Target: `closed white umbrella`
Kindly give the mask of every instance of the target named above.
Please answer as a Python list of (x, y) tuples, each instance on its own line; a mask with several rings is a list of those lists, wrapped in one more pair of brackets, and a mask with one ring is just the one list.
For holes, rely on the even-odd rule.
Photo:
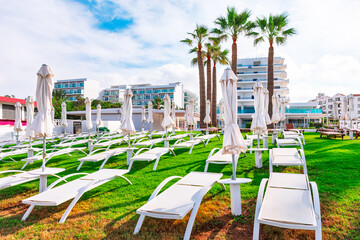
[(162, 123), (162, 127), (165, 129), (166, 133), (166, 138), (167, 136), (167, 129), (172, 126), (174, 126), (174, 122), (172, 118), (170, 116), (170, 103), (171, 105), (170, 99), (167, 93), (164, 98), (164, 117)]
[(98, 128), (102, 125), (101, 112), (101, 106), (99, 103), (97, 106), (97, 111), (96, 124)]
[(285, 121), (286, 120), (285, 111), (285, 99), (281, 99), (280, 104), (280, 119), (281, 121)]
[(151, 125), (150, 129), (150, 133), (152, 131), (153, 115), (153, 105), (151, 101), (149, 101), (148, 104), (148, 115), (147, 122)]
[(339, 112), (338, 104), (335, 100), (333, 106), (334, 110), (333, 113), (334, 111), (333, 118), (334, 120), (338, 120), (339, 118), (338, 110)]
[(188, 121), (187, 120), (188, 126), (191, 126), (191, 132), (190, 136), (192, 140), (192, 131), (195, 125), (196, 127), (197, 123), (196, 119), (194, 115), (194, 99), (190, 99), (189, 104)]
[(31, 138), (35, 137), (34, 132), (31, 128), (31, 125), (34, 119), (34, 101), (32, 97), (30, 95), (26, 100), (26, 110), (27, 108), (26, 119), (27, 123), (26, 130), (26, 137), (30, 138), (29, 139), (30, 145), (31, 143)]
[(30, 127), (35, 131), (35, 136), (43, 137), (43, 156), (42, 171), (46, 170), (45, 169), (46, 145), (46, 137), (51, 137), (52, 135), (54, 126), (51, 115), (52, 99), (52, 92), (54, 87), (52, 77), (54, 76), (49, 66), (44, 63), (37, 73), (38, 76), (37, 81), (36, 94), (36, 98), (38, 113)]
[(251, 129), (255, 134), (260, 135), (266, 132), (267, 129), (264, 114), (264, 105), (265, 101), (264, 100), (263, 87), (260, 81), (257, 81), (254, 86), (254, 103), (255, 113), (254, 113), (251, 125)]
[(61, 126), (64, 127), (64, 134), (66, 134), (66, 127), (68, 126), (67, 115), (66, 103), (64, 101), (61, 105), (62, 110), (61, 113)]
[(188, 119), (190, 108), (188, 107), (190, 107), (188, 103), (185, 108), (184, 118), (185, 122), (184, 121), (185, 126), (185, 130), (187, 133), (188, 129)]
[(265, 123), (268, 125), (272, 123), (268, 112), (269, 100), (269, 91), (266, 89), (263, 90), (264, 96), (264, 111)]
[(353, 94), (350, 94), (348, 97), (349, 107), (349, 111), (350, 127), (350, 139), (353, 139), (353, 121), (356, 121), (357, 119), (357, 115), (355, 111), (354, 101), (354, 97)]
[(142, 106), (142, 115), (141, 119), (142, 123), (142, 131), (144, 131), (144, 124), (146, 120), (146, 113), (145, 106)]
[(242, 136), (238, 125), (236, 121), (237, 119), (237, 82), (238, 78), (230, 68), (226, 68), (220, 80), (224, 102), (224, 111), (225, 125), (223, 141), (223, 154), (232, 154), (233, 168), (233, 173), (231, 179), (236, 181), (236, 174), (237, 160), (234, 158), (241, 153), (245, 153), (247, 151), (247, 147)]
[[(343, 97), (345, 98), (342, 98), (341, 107), (341, 111), (340, 118), (343, 122), (343, 125), (345, 125), (345, 122), (348, 118), (347, 108), (348, 106), (348, 101), (347, 97)], [(341, 124), (341, 120), (340, 122), (340, 128), (344, 127)], [(346, 132), (345, 133), (346, 135)]]
[(126, 89), (124, 96), (124, 102), (122, 108), (122, 122), (120, 128), (125, 135), (128, 135), (128, 145), (130, 149), (130, 136), (131, 134), (135, 134), (136, 132), (132, 118), (132, 97), (133, 95), (130, 89)]
[(208, 124), (211, 122), (210, 113), (211, 104), (209, 99), (207, 99), (206, 104), (206, 111), (204, 120), (203, 120), (206, 125), (207, 125), (207, 129), (206, 133), (208, 134)]
[(225, 119), (224, 118), (224, 103), (223, 99), (221, 99), (219, 105), (219, 117), (220, 125), (222, 128), (224, 124), (223, 124)]
[(173, 103), (172, 101), (171, 117), (174, 123), (173, 127), (172, 125), (173, 134), (175, 134), (176, 120), (175, 105), (174, 101)]
[(86, 96), (85, 101), (86, 113), (85, 111), (86, 119), (86, 124), (85, 124), (87, 131), (88, 129), (89, 134), (90, 132), (93, 127), (91, 116), (91, 100), (87, 97)]
[(272, 99), (273, 106), (272, 117), (272, 122), (275, 124), (279, 122), (280, 120), (279, 110), (280, 106), (280, 101), (279, 97), (275, 94), (273, 94)]
[(15, 107), (15, 115), (14, 130), (16, 133), (16, 139), (17, 145), (19, 142), (19, 132), (22, 131), (23, 131), (21, 117), (21, 104), (18, 102), (16, 102)]

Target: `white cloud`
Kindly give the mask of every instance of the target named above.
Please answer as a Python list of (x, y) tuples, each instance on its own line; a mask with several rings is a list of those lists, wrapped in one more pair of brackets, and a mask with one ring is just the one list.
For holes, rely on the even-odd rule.
[[(234, 5), (240, 10), (247, 8), (252, 10), (254, 16), (267, 15), (271, 13), (280, 13), (286, 10), (290, 16), (290, 25), (295, 27), (299, 34), (289, 39), (287, 45), (275, 48), (275, 55), (286, 57), (290, 82), (290, 98), (295, 101), (305, 101), (314, 97), (319, 92), (324, 92), (330, 95), (339, 92), (358, 92), (360, 49), (356, 47), (360, 35), (359, 31), (354, 30), (354, 24), (360, 22), (360, 2), (348, 0), (310, 1), (312, 0), (282, 1), (242, 1), (190, 0), (180, 1), (114, 0), (115, 6), (114, 12), (120, 16), (133, 21), (129, 28), (115, 32), (103, 31), (94, 26), (99, 22), (84, 5), (70, 1), (52, 0), (35, 0), (31, 1), (17, 0), (0, 5), (0, 30), (2, 34), (0, 41), (0, 95), (11, 94), (21, 97), (34, 94), (36, 78), (35, 74), (43, 62), (49, 64), (55, 73), (55, 79), (85, 77), (97, 80), (102, 89), (117, 84), (139, 83), (150, 82), (154, 84), (180, 81), (184, 82), (185, 87), (198, 92), (198, 76), (197, 69), (190, 66), (192, 55), (187, 54), (188, 48), (178, 41), (186, 37), (186, 33), (193, 30), (196, 23), (205, 24), (212, 28), (215, 17), (225, 14), (227, 5)], [(254, 48), (252, 40), (241, 37), (238, 41), (238, 58), (267, 56), (268, 45), (266, 43)], [(218, 67), (218, 78), (220, 78), (224, 67)], [(231, 49), (230, 40), (224, 47)], [(101, 4), (102, 0), (96, 0)]]

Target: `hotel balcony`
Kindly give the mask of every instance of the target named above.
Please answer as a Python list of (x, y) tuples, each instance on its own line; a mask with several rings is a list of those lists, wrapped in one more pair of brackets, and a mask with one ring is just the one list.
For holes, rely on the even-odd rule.
[[(262, 83), (266, 83), (267, 81), (267, 79), (263, 78), (261, 79), (238, 79), (237, 83), (247, 84), (252, 83), (256, 84), (254, 83), (257, 81), (261, 81)], [(284, 79), (274, 78), (274, 82), (276, 83), (277, 82), (281, 83), (279, 82), (289, 83), (289, 79)]]

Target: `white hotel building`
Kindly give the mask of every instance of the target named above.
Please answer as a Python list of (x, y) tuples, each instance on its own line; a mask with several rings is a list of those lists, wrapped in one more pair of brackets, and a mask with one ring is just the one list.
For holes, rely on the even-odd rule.
[[(267, 66), (268, 60), (265, 56), (264, 58), (252, 58), (238, 59), (237, 66), (237, 72), (238, 80), (237, 84), (238, 106), (238, 122), (241, 127), (245, 127), (245, 123), (252, 121), (252, 116), (254, 112), (254, 90), (253, 88), (256, 81), (261, 81), (262, 85), (267, 89)], [(274, 57), (274, 93), (278, 94), (280, 98), (284, 98), (288, 99), (289, 91), (287, 86), (289, 82), (286, 71), (287, 66), (284, 63), (284, 58), (278, 57)]]

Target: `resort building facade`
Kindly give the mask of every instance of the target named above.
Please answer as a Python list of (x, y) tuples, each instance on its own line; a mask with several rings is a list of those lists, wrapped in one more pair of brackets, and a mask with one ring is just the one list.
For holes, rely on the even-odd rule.
[[(254, 84), (259, 80), (266, 89), (267, 87), (267, 69), (268, 57), (263, 57), (261, 58), (250, 58), (238, 59), (237, 64), (237, 74), (238, 80), (237, 85), (238, 107), (238, 122), (241, 127), (245, 127), (247, 122), (251, 122), (253, 113), (255, 112), (254, 107)], [(280, 57), (274, 57), (274, 93), (280, 97), (288, 100), (289, 92), (288, 85), (289, 81), (287, 78), (286, 68), (288, 67), (284, 63), (285, 59)]]
[(98, 88), (97, 84), (98, 84), (96, 81), (85, 78), (76, 78), (78, 79), (73, 79), (57, 80), (54, 85), (55, 90), (56, 89), (61, 89), (65, 91), (68, 99), (70, 101), (76, 101), (78, 96), (83, 98), (87, 97), (92, 98), (97, 98), (98, 96)]
[(198, 97), (196, 93), (193, 92), (188, 90), (184, 90), (184, 107), (185, 109), (188, 104), (189, 104), (191, 99), (194, 99), (194, 110), (195, 112), (198, 111), (199, 103)]
[(124, 99), (124, 95), (127, 85), (115, 85), (108, 88), (104, 89), (100, 92), (99, 96), (99, 100), (104, 101), (108, 101), (113, 103), (118, 102), (123, 103)]

